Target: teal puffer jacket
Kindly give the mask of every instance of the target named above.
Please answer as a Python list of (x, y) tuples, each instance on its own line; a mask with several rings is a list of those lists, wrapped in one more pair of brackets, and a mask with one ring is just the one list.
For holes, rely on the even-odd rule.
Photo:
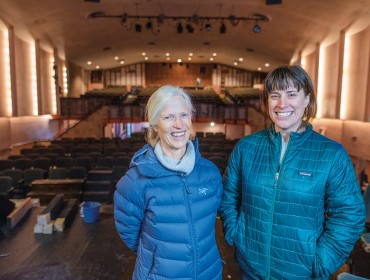
[(365, 216), (364, 203), (351, 160), (341, 145), (313, 131), (309, 124), (303, 133), (292, 133), (285, 155), (280, 166), (281, 137), (271, 125), (270, 128), (246, 137), (239, 141), (231, 155), (224, 184), (224, 193), (220, 211), (227, 243), (236, 247), (236, 258), (242, 270), (252, 279), (325, 279), (339, 269), (346, 260), (364, 228)]
[(133, 251), (137, 253), (136, 263), (132, 279), (145, 279), (218, 280), (222, 279), (222, 264), (215, 236), (215, 226), (217, 211), (220, 204), (223, 189), (221, 175), (217, 167), (210, 161), (200, 156), (195, 142), (196, 158), (194, 169), (189, 175), (167, 169), (157, 159), (151, 146), (146, 145), (136, 153), (131, 162), (131, 166), (127, 173), (119, 180), (114, 197), (114, 211), (116, 227), (123, 242)]

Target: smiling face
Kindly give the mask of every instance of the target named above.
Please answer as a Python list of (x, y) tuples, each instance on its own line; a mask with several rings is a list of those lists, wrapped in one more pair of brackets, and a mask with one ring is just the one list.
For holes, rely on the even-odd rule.
[(304, 93), (303, 89), (298, 91), (294, 86), (290, 85), (286, 90), (274, 90), (270, 92), (268, 99), (268, 106), (269, 114), (271, 118), (275, 125), (275, 131), (283, 133), (281, 134), (297, 131), (301, 124), (305, 109), (309, 102), (309, 96)]
[(176, 159), (181, 159), (184, 154), (185, 154), (187, 142), (190, 136), (191, 120), (191, 112), (188, 107), (183, 97), (177, 95), (170, 98), (166, 105), (161, 112), (161, 113), (155, 128), (158, 134), (160, 139), (160, 143), (163, 151), (166, 156)]

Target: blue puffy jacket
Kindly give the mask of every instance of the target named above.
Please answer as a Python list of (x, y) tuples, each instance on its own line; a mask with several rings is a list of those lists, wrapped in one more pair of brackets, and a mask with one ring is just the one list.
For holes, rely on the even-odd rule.
[(281, 149), (281, 136), (272, 127), (246, 137), (239, 141), (231, 155), (224, 184), (224, 194), (220, 210), (227, 242), (236, 247), (236, 258), (242, 270), (247, 274), (249, 279), (325, 279), (339, 269), (346, 260), (364, 228), (364, 203), (351, 160), (341, 145), (313, 131), (310, 124), (303, 133), (292, 133), (282, 163), (279, 165)]
[(132, 279), (178, 279), (185, 280), (196, 279), (211, 280), (222, 279), (222, 265), (215, 237), (215, 222), (222, 195), (222, 182), (221, 175), (217, 167), (210, 161), (200, 156), (196, 143), (194, 143), (196, 154), (195, 166), (192, 172), (186, 176), (182, 173), (173, 171), (166, 168), (159, 162), (152, 147), (147, 144), (135, 154), (130, 164), (130, 168), (117, 184), (117, 189), (114, 195), (114, 211), (116, 227), (123, 242), (133, 251), (138, 254)]

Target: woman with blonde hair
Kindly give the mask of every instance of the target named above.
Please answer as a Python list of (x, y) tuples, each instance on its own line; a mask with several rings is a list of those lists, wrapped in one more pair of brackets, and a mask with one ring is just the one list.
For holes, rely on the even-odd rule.
[(220, 256), (215, 237), (215, 223), (222, 193), (222, 186), (221, 175), (217, 167), (211, 162), (200, 155), (197, 141), (192, 142), (189, 139), (192, 122), (193, 106), (189, 95), (181, 88), (170, 86), (163, 86), (151, 95), (147, 103), (146, 112), (149, 124), (147, 139), (148, 143), (134, 155), (128, 171), (117, 184), (117, 189), (114, 196), (115, 220), (116, 227), (122, 240), (137, 256), (132, 279), (196, 279), (213, 280), (222, 279), (222, 266)]

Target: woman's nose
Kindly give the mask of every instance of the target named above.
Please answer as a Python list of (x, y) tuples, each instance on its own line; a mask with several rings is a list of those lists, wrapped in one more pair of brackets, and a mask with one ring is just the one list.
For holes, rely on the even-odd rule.
[(176, 117), (174, 121), (174, 127), (178, 128), (182, 128), (183, 124), (183, 122), (181, 118), (180, 117)]
[(283, 107), (286, 105), (286, 101), (284, 95), (280, 95), (279, 99), (278, 100), (278, 106)]

